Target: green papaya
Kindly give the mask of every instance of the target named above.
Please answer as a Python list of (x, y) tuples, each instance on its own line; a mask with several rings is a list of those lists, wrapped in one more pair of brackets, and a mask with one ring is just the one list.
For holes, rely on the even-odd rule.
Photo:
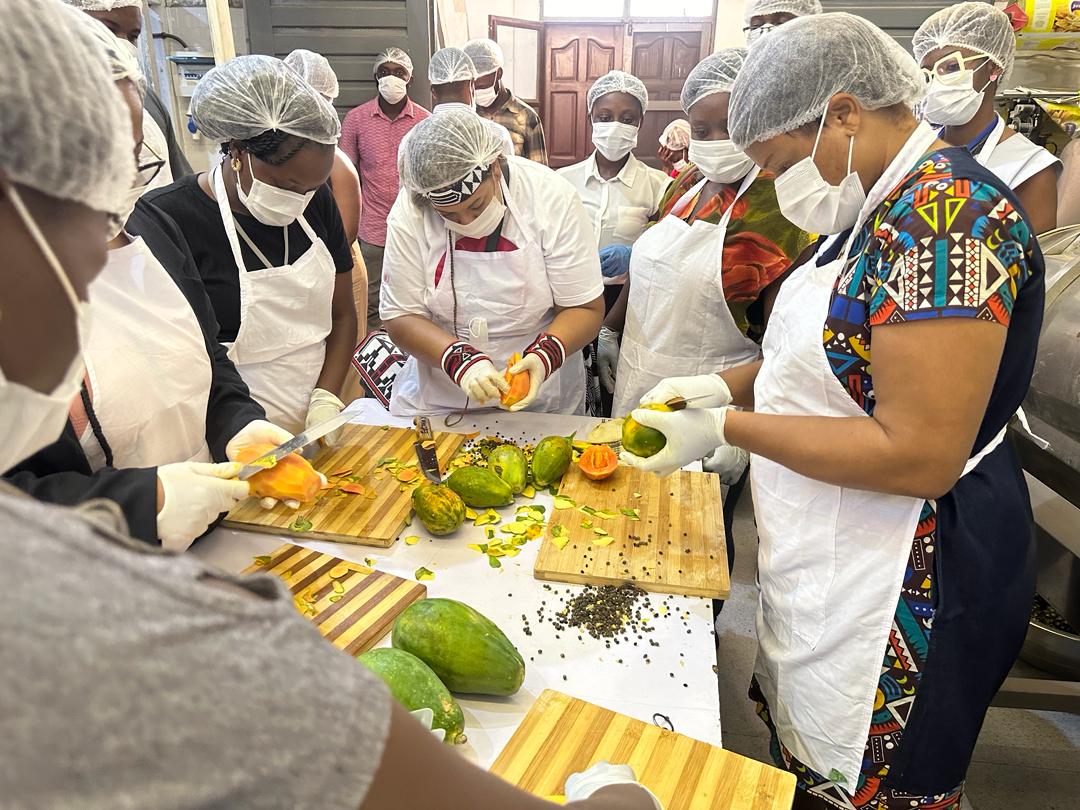
[(402, 650), (390, 648), (377, 648), (358, 655), (357, 659), (386, 683), (393, 697), (409, 711), (430, 707), (434, 715), (432, 727), (446, 730), (444, 742), (454, 744), (465, 742), (463, 712), (444, 684), (430, 667), (417, 657)]
[(571, 438), (559, 436), (550, 436), (542, 440), (534, 450), (532, 464), (533, 479), (536, 486), (542, 488), (549, 486), (563, 477), (572, 461), (573, 451)]
[(413, 509), (429, 533), (438, 536), (449, 534), (460, 528), (465, 519), (465, 505), (460, 496), (445, 485), (428, 484), (417, 488), (413, 491), (412, 498)]
[(510, 505), (513, 501), (514, 495), (510, 486), (491, 469), (476, 467), (463, 467), (452, 472), (446, 482), (450, 489), (457, 493), (468, 507), (484, 508)]
[(488, 460), (489, 469), (493, 471), (509, 485), (514, 495), (520, 494), (525, 488), (528, 482), (528, 463), (524, 454), (516, 445), (507, 443), (500, 446), (493, 450)]
[(519, 652), (496, 625), (470, 606), (454, 600), (442, 598), (429, 598), (418, 601), (404, 610), (395, 622), (392, 634), (392, 646), (411, 653), (426, 663), (452, 692), (505, 696), (515, 694), (521, 687), (525, 674), (525, 664)]

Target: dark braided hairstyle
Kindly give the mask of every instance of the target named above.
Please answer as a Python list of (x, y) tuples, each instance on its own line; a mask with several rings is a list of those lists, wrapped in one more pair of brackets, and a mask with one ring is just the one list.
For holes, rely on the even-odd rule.
[[(262, 161), (271, 165), (283, 165), (305, 146), (306, 140), (282, 131), (271, 129), (252, 138), (241, 140), (235, 142), (240, 148)], [(295, 138), (295, 143), (286, 153), (278, 157), (274, 157), (275, 153), (290, 138)], [(229, 154), (229, 143), (223, 143), (220, 148), (223, 154)]]

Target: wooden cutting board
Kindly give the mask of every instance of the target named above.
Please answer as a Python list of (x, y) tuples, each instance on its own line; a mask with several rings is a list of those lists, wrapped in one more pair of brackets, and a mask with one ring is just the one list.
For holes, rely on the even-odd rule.
[[(611, 478), (597, 482), (588, 480), (573, 464), (561, 483), (560, 493), (579, 505), (617, 514), (615, 518), (603, 519), (583, 513), (579, 508), (554, 510), (534, 566), (534, 576), (539, 579), (584, 584), (608, 585), (631, 582), (648, 591), (727, 599), (730, 591), (719, 477), (711, 474), (681, 471), (663, 479), (622, 464)], [(563, 525), (570, 541), (560, 550), (552, 540), (553, 526)], [(622, 514), (623, 509), (637, 509), (641, 520), (634, 520)], [(611, 536), (615, 540), (609, 546), (595, 545)], [(606, 537), (595, 534), (596, 526), (609, 533)], [(583, 527), (583, 521), (592, 521), (593, 528)]]
[(427, 596), (427, 589), (423, 584), (378, 571), (366, 566), (291, 544), (285, 544), (269, 555), (257, 558), (243, 573), (268, 572), (280, 576), (294, 595), (298, 610), (315, 624), (326, 639), (349, 654), (356, 655), (373, 647), (391, 628), (398, 615), (409, 605)]
[[(381, 460), (393, 458), (400, 462), (414, 463), (416, 459), (414, 447), (415, 433), (407, 429), (362, 425), (347, 425), (338, 448), (323, 451), (312, 461), (315, 468), (326, 475), (346, 469), (374, 494), (374, 499), (363, 495), (349, 495), (326, 489), (313, 505), (305, 505), (298, 511), (279, 504), (271, 510), (263, 510), (257, 498), (249, 499), (231, 512), (223, 524), (232, 528), (298, 537), (383, 547), (389, 547), (405, 526), (411, 509), (412, 486), (403, 485), (391, 475), (384, 474), (378, 481), (373, 474)], [(467, 437), (462, 434), (436, 433), (437, 451), (443, 471)], [(298, 516), (310, 521), (311, 528), (302, 532), (291, 529)]]
[(611, 711), (552, 690), (543, 691), (492, 766), (491, 771), (527, 792), (544, 797), (562, 795), (567, 776), (605, 760), (615, 764), (630, 764), (639, 780), (655, 794), (666, 810), (790, 810), (795, 792), (795, 775), (705, 743)]

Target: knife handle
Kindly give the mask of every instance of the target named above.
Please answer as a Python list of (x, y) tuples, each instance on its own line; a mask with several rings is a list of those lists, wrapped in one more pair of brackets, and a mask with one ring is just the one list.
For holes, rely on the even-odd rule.
[(688, 401), (682, 397), (675, 397), (663, 403), (673, 411), (680, 411), (686, 409), (688, 406)]
[(434, 437), (429, 418), (424, 416), (414, 418), (414, 426), (418, 436), (421, 441), (433, 441)]

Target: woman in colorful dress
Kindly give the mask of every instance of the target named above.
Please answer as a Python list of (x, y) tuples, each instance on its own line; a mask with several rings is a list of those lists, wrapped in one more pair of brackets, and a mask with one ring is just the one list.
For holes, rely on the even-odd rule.
[(667, 447), (649, 460), (626, 456), (625, 462), (665, 474), (718, 446), (732, 444), (752, 452), (751, 477), (759, 536), (759, 652), (752, 692), (771, 731), (778, 763), (797, 774), (800, 808), (834, 807), (881, 810), (959, 807), (966, 772), (986, 709), (1022, 646), (1033, 593), (1032, 526), (1027, 490), (1004, 430), (1029, 388), (1043, 312), (1045, 270), (1031, 227), (1008, 187), (961, 148), (951, 148), (910, 112), (925, 88), (919, 67), (896, 42), (866, 20), (845, 13), (792, 20), (755, 44), (731, 94), (731, 139), (765, 169), (776, 172), (776, 193), (784, 214), (808, 231), (846, 234), (789, 277), (775, 300), (760, 361), (708, 376), (664, 381), (645, 400), (712, 394), (677, 414), (635, 410), (634, 417), (667, 435)]

